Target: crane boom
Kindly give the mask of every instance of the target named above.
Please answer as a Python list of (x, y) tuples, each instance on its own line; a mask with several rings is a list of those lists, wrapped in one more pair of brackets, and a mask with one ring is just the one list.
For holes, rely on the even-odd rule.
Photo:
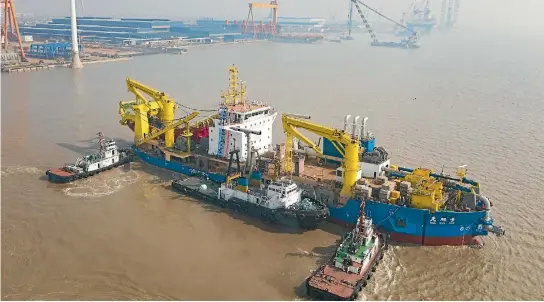
[[(166, 94), (134, 80), (130, 78), (126, 78), (127, 89), (136, 96), (136, 101), (132, 105), (132, 109), (134, 110), (135, 128), (135, 143), (146, 138), (149, 131), (149, 124), (148, 117), (158, 114), (160, 119), (164, 125), (168, 128), (165, 132), (165, 146), (169, 148), (174, 145), (174, 128), (169, 127), (172, 123), (174, 119), (175, 111), (178, 107), (176, 102)], [(124, 111), (122, 107), (126, 106), (127, 104), (120, 103), (120, 114)], [(152, 102), (141, 93), (146, 94), (152, 98)], [(125, 120), (124, 116), (122, 122)]]
[(161, 129), (155, 128), (147, 135), (143, 138), (137, 140), (135, 143), (136, 146), (140, 145), (158, 137), (163, 134), (167, 132), (168, 130), (172, 130), (183, 124), (185, 124), (200, 114), (198, 112), (194, 112), (176, 122), (169, 125)]
[(336, 143), (335, 147), (344, 145), (342, 154), (344, 155), (343, 168), (344, 168), (343, 177), (343, 186), (340, 194), (344, 197), (351, 197), (352, 189), (356, 182), (359, 169), (359, 164), (360, 144), (358, 140), (342, 130), (328, 127), (290, 116), (287, 114), (282, 114), (282, 125), (287, 137), (285, 147), (285, 168), (286, 172), (291, 173), (293, 169), (292, 164), (293, 143), (292, 142), (293, 137), (296, 137), (310, 146), (320, 154), (322, 154), (321, 150), (309, 139), (300, 133), (297, 128), (304, 129)]
[(384, 18), (403, 28), (415, 34), (416, 32), (402, 24), (386, 16), (374, 9), (359, 0), (352, 0), (357, 7), (357, 3), (361, 4), (362, 5), (368, 9), (379, 15)]
[(369, 23), (363, 13), (361, 9), (356, 0), (351, 0), (352, 2), (355, 6), (364, 24), (372, 39), (373, 44), (374, 43), (378, 43), (378, 42), (377, 38), (372, 29)]

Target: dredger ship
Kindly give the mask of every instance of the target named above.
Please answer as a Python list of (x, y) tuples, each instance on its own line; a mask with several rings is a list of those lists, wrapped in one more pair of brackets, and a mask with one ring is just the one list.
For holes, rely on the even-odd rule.
[[(273, 107), (263, 102), (246, 100), (246, 85), (238, 80), (238, 69), (232, 65), (229, 69), (229, 89), (221, 95), (222, 100), (218, 110), (195, 110), (178, 103), (167, 95), (129, 78), (127, 82), (128, 89), (136, 95), (136, 101), (120, 102), (121, 124), (127, 125), (134, 131), (135, 137), (133, 149), (140, 158), (149, 164), (187, 175), (204, 175), (214, 182), (225, 183), (229, 174), (228, 158), (231, 151), (239, 149), (244, 175), (251, 175), (249, 180), (266, 183), (283, 178), (291, 178), (312, 197), (327, 204), (330, 212), (329, 221), (353, 227), (357, 222), (361, 202), (365, 200), (364, 211), (381, 232), (387, 232), (391, 240), (426, 245), (468, 245), (474, 243), (475, 238), (493, 233), (500, 236), (506, 232), (495, 224), (491, 214), (491, 202), (482, 194), (479, 182), (466, 178), (466, 167), (460, 167), (455, 176), (438, 173), (426, 168), (407, 168), (391, 164), (390, 155), (384, 147), (376, 146), (376, 139), (367, 129), (367, 117), (359, 124), (359, 117), (346, 116), (343, 129), (324, 126), (310, 121), (309, 115), (282, 114), (281, 119), (286, 141), (276, 145), (272, 145), (272, 126), (278, 114)], [(182, 118), (174, 119), (174, 111), (180, 107), (195, 111)], [(302, 134), (301, 129), (319, 136), (317, 143)], [(198, 114), (212, 112), (203, 119), (193, 122)]]

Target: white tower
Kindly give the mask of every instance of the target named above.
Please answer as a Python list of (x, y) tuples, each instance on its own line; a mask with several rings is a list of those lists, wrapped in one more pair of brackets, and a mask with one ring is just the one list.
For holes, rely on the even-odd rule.
[(83, 68), (83, 65), (80, 59), (79, 54), (78, 40), (77, 29), (76, 6), (75, 0), (70, 0), (71, 2), (71, 21), (72, 43), (72, 59), (71, 68)]

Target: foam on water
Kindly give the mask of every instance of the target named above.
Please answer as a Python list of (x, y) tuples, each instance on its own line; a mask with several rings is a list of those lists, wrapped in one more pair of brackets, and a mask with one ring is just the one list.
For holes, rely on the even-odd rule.
[(16, 165), (14, 166), (2, 166), (0, 173), (2, 177), (17, 174), (39, 174), (44, 173), (45, 170), (43, 170), (37, 167), (29, 166)]
[(62, 190), (63, 193), (71, 197), (84, 198), (97, 198), (113, 194), (119, 191), (123, 188), (137, 182), (140, 177), (136, 171), (132, 170), (127, 172), (123, 172), (116, 170), (114, 170), (105, 177), (101, 177), (100, 174), (96, 177), (74, 182), (71, 186)]

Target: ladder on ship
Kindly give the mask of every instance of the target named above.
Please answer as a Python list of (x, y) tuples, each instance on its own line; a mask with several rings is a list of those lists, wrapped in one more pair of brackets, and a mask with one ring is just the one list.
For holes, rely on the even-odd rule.
[(194, 118), (200, 114), (198, 112), (194, 112), (176, 122), (173, 123), (161, 129), (155, 128), (147, 135), (145, 137), (138, 140), (135, 143), (136, 146), (143, 144), (149, 141), (158, 137), (163, 134), (169, 130), (176, 128), (181, 125), (187, 123)]

